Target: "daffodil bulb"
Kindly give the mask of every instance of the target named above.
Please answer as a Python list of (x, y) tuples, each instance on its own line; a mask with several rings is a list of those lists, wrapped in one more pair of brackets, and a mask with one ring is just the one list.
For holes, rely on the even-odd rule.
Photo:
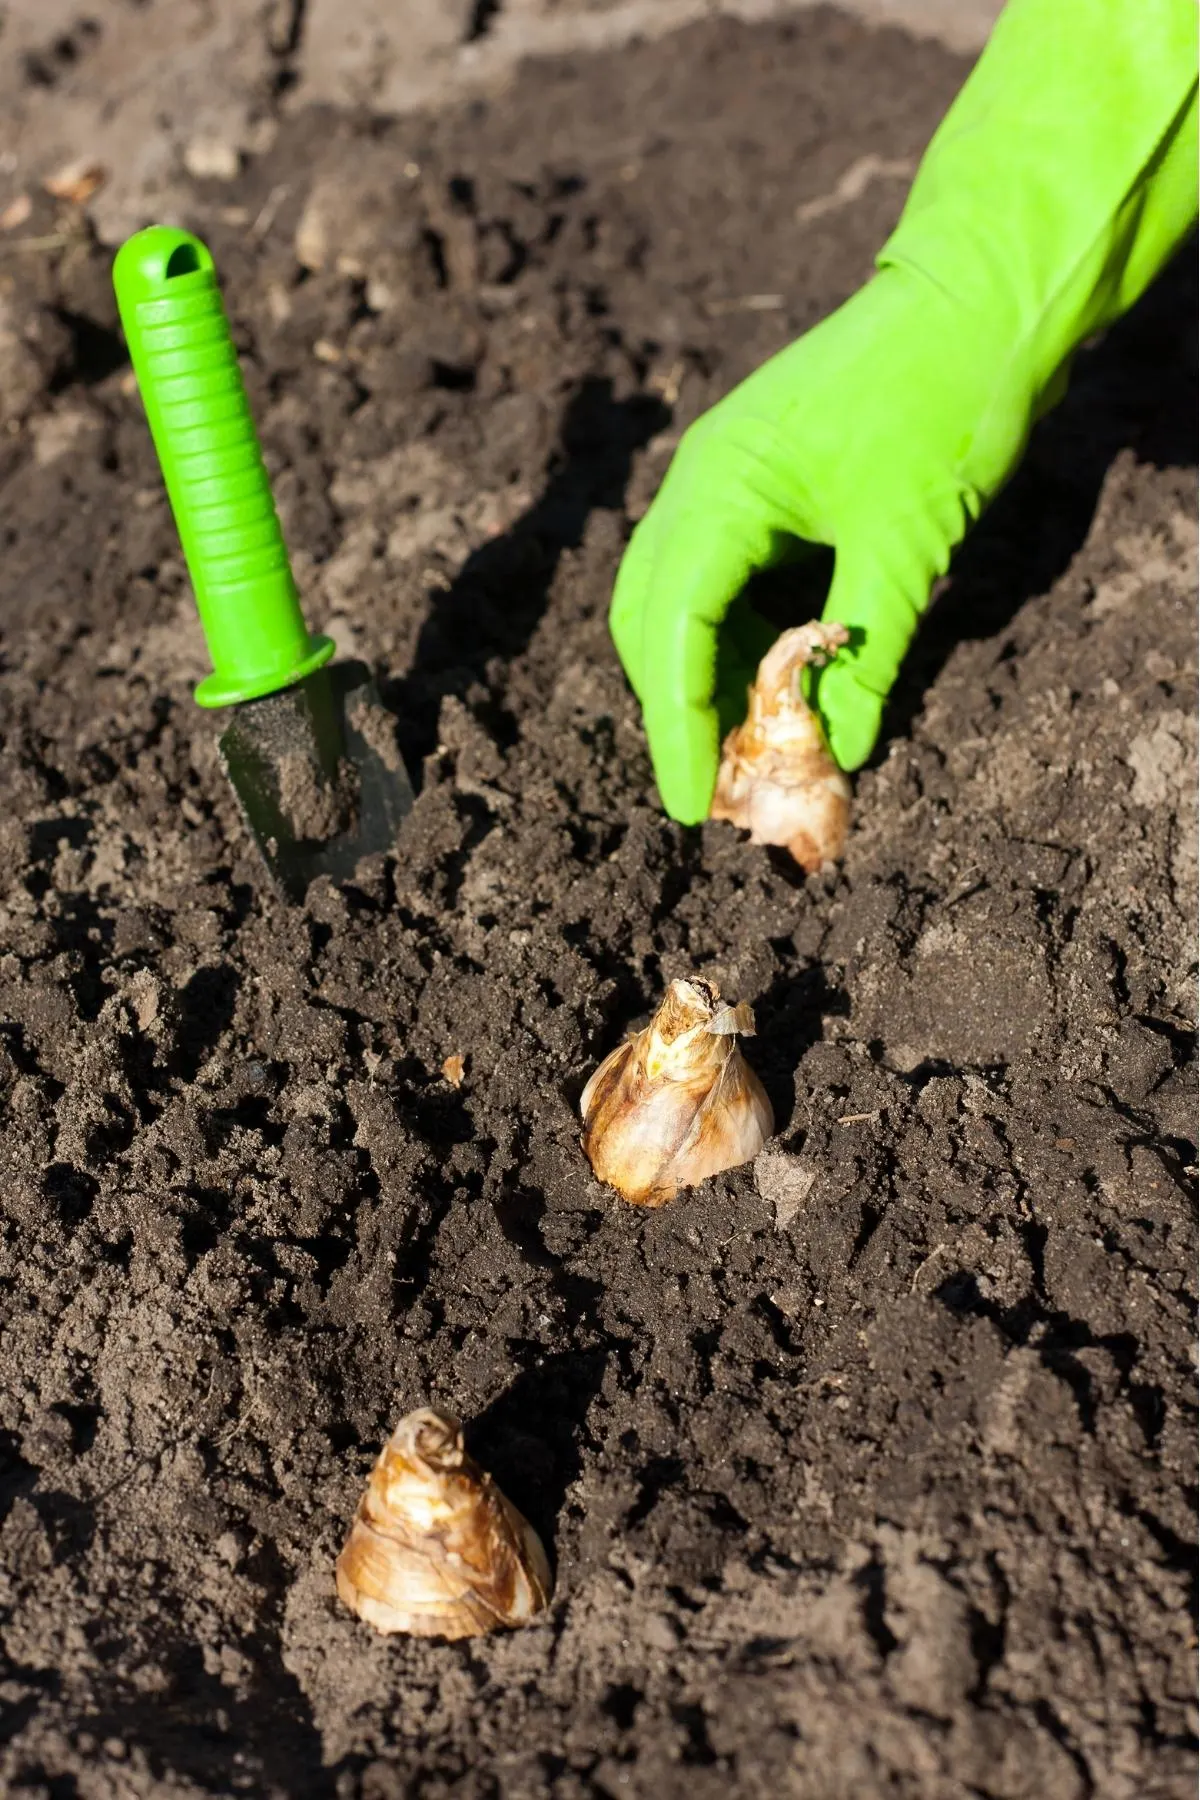
[(755, 1033), (750, 1006), (723, 1004), (714, 982), (676, 979), (650, 1024), (611, 1053), (593, 1074), (582, 1095), (583, 1147), (597, 1177), (635, 1203), (655, 1208), (704, 1179), (753, 1159), (774, 1129), (772, 1109), (762, 1085), (743, 1057), (737, 1038)]
[(842, 855), (848, 827), (852, 789), (830, 752), (819, 720), (806, 703), (801, 690), (802, 671), (807, 664), (821, 665), (849, 640), (845, 627), (814, 622), (784, 632), (762, 661), (750, 692), (748, 717), (725, 738), (711, 814), (750, 832), (751, 843), (784, 845), (802, 868), (811, 873)]
[(546, 1605), (552, 1589), (546, 1552), (532, 1527), (467, 1453), (456, 1420), (432, 1409), (419, 1409), (401, 1419), (376, 1463), (336, 1566), (336, 1586), (343, 1603), (380, 1632), (458, 1639), (525, 1623)]

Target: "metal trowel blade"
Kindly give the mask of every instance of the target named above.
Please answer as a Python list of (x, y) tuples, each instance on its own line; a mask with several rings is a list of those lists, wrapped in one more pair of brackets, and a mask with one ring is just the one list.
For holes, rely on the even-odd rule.
[(400, 823), (413, 804), (413, 791), (395, 740), (394, 720), (383, 704), (367, 667), (357, 661), (325, 666), (294, 687), (238, 705), (218, 744), (221, 761), (273, 883), (288, 900), (301, 903), (311, 882), (323, 874), (338, 882), (351, 878), (363, 857), (393, 849)]

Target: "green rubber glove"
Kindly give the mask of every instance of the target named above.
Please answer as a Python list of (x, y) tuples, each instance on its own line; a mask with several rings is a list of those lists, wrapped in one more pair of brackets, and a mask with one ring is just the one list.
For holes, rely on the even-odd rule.
[(848, 770), (860, 766), (876, 743), (883, 706), (932, 589), (965, 531), (1015, 468), (1035, 419), (1062, 395), (1071, 354), (1080, 342), (1127, 310), (1180, 243), (1196, 213), (1196, 6), (1191, 0), (1012, 0), (924, 158), (900, 223), (878, 259), (879, 273), (843, 307), (765, 365), (689, 428), (649, 512), (633, 534), (616, 582), (609, 626), (641, 706), (665, 810), (687, 824), (708, 816), (720, 749), (714, 693), (718, 626), (751, 574), (786, 557), (800, 539), (835, 547), (835, 572), (823, 617), (850, 627), (851, 644), (821, 675), (816, 697), (836, 759)]

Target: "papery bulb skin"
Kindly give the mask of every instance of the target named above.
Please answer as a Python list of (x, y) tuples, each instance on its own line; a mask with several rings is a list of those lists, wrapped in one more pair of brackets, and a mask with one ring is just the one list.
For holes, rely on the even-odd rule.
[(464, 1449), (461, 1430), (455, 1419), (431, 1409), (419, 1409), (402, 1418), (376, 1462), (335, 1569), (341, 1601), (379, 1632), (457, 1639), (524, 1623), (547, 1605), (552, 1585), (547, 1556), (535, 1531)]
[(830, 753), (819, 720), (806, 703), (801, 692), (801, 672), (810, 662), (819, 666), (848, 641), (846, 627), (813, 622), (784, 632), (761, 662), (755, 682), (750, 689), (748, 718), (726, 736), (710, 817), (727, 820), (750, 833), (751, 843), (783, 845), (807, 873), (841, 857), (848, 829), (853, 789)]
[(704, 1179), (753, 1159), (774, 1129), (772, 1109), (762, 1085), (743, 1057), (736, 1038), (754, 1033), (750, 1007), (722, 1005), (717, 987), (712, 982), (675, 980), (651, 1023), (604, 1059), (582, 1094), (583, 1148), (597, 1177), (634, 1203), (656, 1208)]

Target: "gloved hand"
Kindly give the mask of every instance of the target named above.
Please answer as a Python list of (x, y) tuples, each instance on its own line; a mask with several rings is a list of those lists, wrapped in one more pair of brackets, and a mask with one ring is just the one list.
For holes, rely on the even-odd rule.
[(1196, 213), (1196, 0), (1010, 0), (987, 48), (926, 153), (900, 224), (878, 259), (879, 274), (843, 307), (766, 364), (691, 427), (621, 563), (610, 614), (612, 637), (641, 704), (663, 806), (685, 824), (708, 816), (720, 749), (714, 691), (718, 625), (752, 572), (778, 562), (799, 539), (835, 546), (835, 572), (823, 617), (849, 627), (851, 643), (820, 676), (816, 701), (839, 764), (853, 770), (871, 754), (885, 701), (931, 591), (962, 535), (1018, 463), (1033, 421), (1062, 395), (1071, 353), (1084, 339), (1128, 309), (1181, 241)]

